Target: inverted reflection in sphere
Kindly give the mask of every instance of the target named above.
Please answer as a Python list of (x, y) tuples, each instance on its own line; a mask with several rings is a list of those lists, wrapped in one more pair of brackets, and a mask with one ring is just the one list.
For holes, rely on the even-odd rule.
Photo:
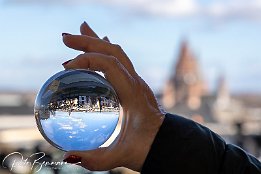
[(95, 72), (84, 70), (64, 70), (54, 75), (48, 79), (40, 90), (36, 98), (34, 112), (38, 128), (45, 139), (54, 146), (64, 151), (77, 150), (87, 150), (96, 149), (106, 142), (115, 130), (119, 117), (119, 102), (116, 93), (110, 84), (101, 76)]

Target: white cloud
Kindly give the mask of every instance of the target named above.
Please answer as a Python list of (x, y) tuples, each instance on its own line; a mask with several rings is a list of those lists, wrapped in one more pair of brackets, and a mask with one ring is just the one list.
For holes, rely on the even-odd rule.
[(200, 3), (199, 0), (124, 0), (126, 1), (118, 0), (96, 0), (95, 3), (104, 3), (108, 5), (126, 8), (134, 12), (141, 12), (148, 15), (155, 15), (171, 17), (208, 17), (216, 19), (242, 18), (246, 18), (257, 19), (261, 20), (261, 0), (247, 0), (249, 1), (241, 0), (228, 0), (224, 1), (216, 0), (210, 0), (209, 4)]
[(211, 17), (227, 19), (228, 18), (239, 18), (256, 19), (261, 20), (261, 1), (259, 0), (250, 0), (246, 1), (242, 0), (227, 0), (229, 1), (219, 2), (215, 1), (208, 6), (206, 7), (202, 10), (205, 14), (206, 15)]
[(228, 0), (224, 1), (216, 0), (210, 0), (209, 4), (200, 3), (199, 0), (128, 0), (124, 1), (118, 0), (96, 0), (96, 2), (105, 3), (112, 5), (128, 8), (134, 11), (139, 11), (149, 15), (156, 15), (172, 17), (208, 17), (216, 19), (242, 18), (255, 19), (261, 20), (261, 0), (247, 0), (249, 1), (241, 0)]
[(198, 6), (196, 2), (193, 0), (176, 0), (174, 1), (168, 1), (168, 3), (162, 3), (162, 1), (157, 1), (157, 3), (154, 3), (149, 6), (149, 11), (150, 9), (151, 13), (157, 14), (161, 14), (171, 16), (190, 16), (196, 14), (198, 10)]
[(124, 0), (126, 1), (118, 0), (36, 0), (4, 0), (5, 3), (29, 3), (52, 4), (59, 4), (57, 5), (66, 4), (70, 4), (81, 5), (89, 3), (98, 4), (103, 4), (119, 8), (119, 7), (129, 12), (133, 12), (135, 14), (141, 14), (161, 16), (174, 17), (206, 17), (222, 19), (237, 18), (242, 19), (240, 18), (254, 19), (261, 20), (261, 0), (210, 0), (207, 4), (202, 2), (198, 0)]
[(99, 2), (107, 3), (107, 4), (119, 6), (124, 7), (126, 7), (132, 10), (137, 11), (151, 15), (172, 16), (188, 16), (192, 15), (196, 13), (198, 9), (197, 4), (195, 0), (129, 0), (125, 1), (117, 0), (100, 0)]

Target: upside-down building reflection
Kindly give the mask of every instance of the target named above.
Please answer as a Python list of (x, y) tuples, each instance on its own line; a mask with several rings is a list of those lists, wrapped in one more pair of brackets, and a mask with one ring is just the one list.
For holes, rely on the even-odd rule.
[(119, 105), (115, 101), (105, 97), (100, 97), (82, 96), (77, 96), (79, 97), (71, 98), (67, 98), (63, 100), (51, 101), (48, 105), (48, 109), (51, 111), (68, 111), (73, 112), (71, 111), (80, 112), (104, 112), (102, 111), (111, 112), (118, 111), (119, 109)]

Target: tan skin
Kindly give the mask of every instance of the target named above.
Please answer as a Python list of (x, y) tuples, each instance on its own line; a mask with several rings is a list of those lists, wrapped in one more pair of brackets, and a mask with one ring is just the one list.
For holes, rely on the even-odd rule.
[(63, 66), (66, 69), (86, 69), (103, 72), (106, 78), (113, 86), (119, 98), (123, 111), (123, 121), (121, 130), (118, 136), (110, 146), (104, 147), (89, 151), (75, 151), (67, 152), (64, 157), (65, 159), (72, 155), (75, 155), (81, 158), (81, 166), (91, 170), (99, 171), (104, 170), (108, 170), (122, 166), (136, 171), (140, 171), (156, 135), (164, 119), (164, 113), (159, 107), (152, 91), (149, 87), (136, 72), (130, 60), (124, 51), (118, 45), (110, 43), (107, 37), (100, 39), (94, 31), (85, 22), (80, 26), (81, 35), (63, 34), (63, 41), (66, 46), (73, 49), (79, 50), (84, 52)]

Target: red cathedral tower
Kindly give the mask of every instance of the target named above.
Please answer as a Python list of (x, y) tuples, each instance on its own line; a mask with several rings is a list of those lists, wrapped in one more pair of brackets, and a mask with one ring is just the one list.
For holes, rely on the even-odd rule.
[(165, 87), (163, 93), (162, 102), (164, 107), (168, 109), (173, 107), (177, 104), (181, 103), (185, 103), (192, 109), (196, 109), (200, 106), (201, 102), (201, 98), (206, 92), (206, 86), (202, 78), (201, 72), (200, 72), (197, 60), (191, 51), (188, 45), (188, 41), (183, 41), (181, 44), (179, 56), (176, 63), (172, 74), (170, 74), (170, 78)]

